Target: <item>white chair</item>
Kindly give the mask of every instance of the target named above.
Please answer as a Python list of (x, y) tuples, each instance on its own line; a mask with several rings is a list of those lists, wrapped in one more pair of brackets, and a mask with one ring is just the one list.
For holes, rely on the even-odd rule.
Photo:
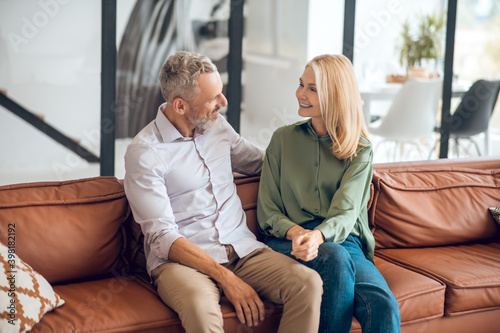
[(369, 127), (369, 132), (383, 139), (374, 148), (376, 154), (382, 143), (383, 145), (393, 141), (393, 154), (392, 161), (396, 161), (397, 157), (397, 152), (400, 151), (400, 157), (402, 159), (404, 144), (410, 144), (416, 147), (422, 159), (427, 159), (427, 154), (422, 151), (422, 144), (421, 140), (425, 138), (433, 138), (436, 121), (437, 113), (442, 92), (442, 79), (427, 79), (413, 78), (404, 83), (396, 95), (386, 115)]

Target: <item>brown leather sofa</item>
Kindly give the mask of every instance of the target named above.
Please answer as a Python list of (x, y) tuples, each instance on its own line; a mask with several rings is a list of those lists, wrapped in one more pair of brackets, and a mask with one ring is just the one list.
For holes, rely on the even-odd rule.
[[(474, 160), (446, 160), (375, 165), (369, 215), (377, 245), (375, 263), (386, 279), (401, 306), (402, 332), (500, 332), (500, 256), (499, 227), (489, 214), (487, 207), (500, 206), (500, 158)], [(6, 242), (7, 223), (16, 222), (17, 255), (50, 281), (55, 291), (66, 301), (64, 305), (46, 314), (31, 332), (183, 332), (178, 316), (161, 302), (145, 273), (141, 232), (131, 216), (121, 183), (112, 176), (58, 183), (35, 183), (0, 187), (0, 242)], [(249, 329), (239, 324), (231, 304), (223, 298), (221, 302), (226, 332), (275, 332), (280, 320), (281, 306), (266, 302), (268, 316), (260, 327)], [(257, 232), (255, 211), (259, 177), (235, 180), (252, 231)], [(351, 332), (360, 332), (359, 324), (354, 318)]]

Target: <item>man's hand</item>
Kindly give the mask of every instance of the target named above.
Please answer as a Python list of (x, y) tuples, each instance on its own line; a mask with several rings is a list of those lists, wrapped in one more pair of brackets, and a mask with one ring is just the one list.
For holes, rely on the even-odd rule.
[(297, 258), (304, 261), (308, 261), (312, 260), (317, 257), (318, 253), (318, 249), (320, 245), (324, 242), (324, 237), (322, 233), (318, 229), (312, 230), (304, 229), (298, 225), (289, 229), (286, 235), (287, 239), (292, 240), (292, 250), (291, 254)]
[(226, 296), (235, 308), (238, 318), (242, 324), (247, 324), (249, 327), (258, 325), (265, 317), (265, 311), (263, 303), (253, 288), (238, 277), (230, 270), (217, 263), (202, 250), (200, 248), (184, 238), (178, 238), (172, 245), (169, 252), (169, 260), (197, 269), (201, 272), (209, 276), (220, 284)]
[(223, 280), (219, 282), (223, 290), (225, 295), (233, 305), (235, 308), (238, 318), (242, 324), (245, 324), (249, 327), (256, 326), (265, 319), (265, 309), (263, 303), (253, 288), (231, 272), (232, 271), (227, 271)]

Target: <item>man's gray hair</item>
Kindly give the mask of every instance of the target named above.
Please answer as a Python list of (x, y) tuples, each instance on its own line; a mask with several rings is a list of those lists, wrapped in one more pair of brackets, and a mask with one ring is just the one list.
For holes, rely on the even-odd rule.
[(160, 86), (163, 98), (169, 103), (172, 103), (175, 98), (179, 97), (189, 102), (193, 102), (199, 93), (197, 79), (200, 74), (216, 72), (217, 68), (209, 58), (200, 54), (194, 52), (180, 51), (168, 58), (161, 70), (159, 77)]

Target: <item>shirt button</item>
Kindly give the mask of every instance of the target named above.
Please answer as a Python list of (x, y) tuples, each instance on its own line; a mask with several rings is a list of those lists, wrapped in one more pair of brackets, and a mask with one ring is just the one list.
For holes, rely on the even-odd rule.
[(320, 164), (317, 162), (315, 162), (314, 165), (317, 166)]
[(319, 212), (318, 208), (317, 210), (316, 208), (315, 213), (318, 214)]
[(314, 187), (314, 191), (318, 191), (318, 187)]

